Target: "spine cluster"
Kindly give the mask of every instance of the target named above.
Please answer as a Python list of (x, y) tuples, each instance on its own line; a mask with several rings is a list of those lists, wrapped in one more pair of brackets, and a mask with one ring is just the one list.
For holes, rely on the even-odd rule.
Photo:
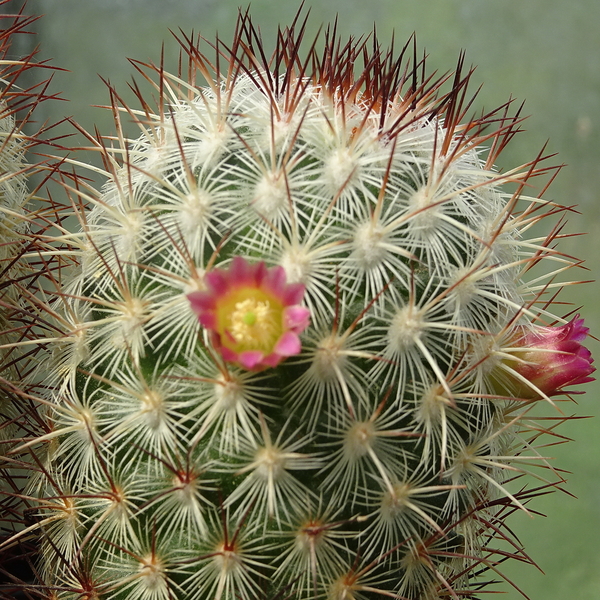
[[(41, 357), (26, 381), (35, 382), (42, 427), (22, 438), (15, 451), (37, 455), (24, 496), (37, 502), (34, 526), (40, 548), (39, 576), (48, 598), (120, 600), (251, 600), (260, 598), (403, 599), (473, 598), (508, 553), (527, 561), (503, 521), (514, 509), (523, 509), (531, 497), (563, 482), (536, 448), (539, 435), (552, 432), (535, 421), (537, 405), (547, 406), (560, 421), (554, 398), (566, 387), (590, 380), (592, 359), (581, 343), (587, 332), (580, 319), (553, 312), (557, 275), (579, 263), (554, 249), (558, 226), (545, 239), (527, 237), (532, 225), (563, 212), (563, 207), (528, 192), (548, 170), (541, 156), (519, 168), (500, 173), (493, 164), (521, 122), (506, 107), (469, 120), (468, 80), (461, 59), (455, 73), (433, 81), (408, 45), (398, 58), (371, 42), (342, 44), (334, 34), (325, 34), (324, 50), (301, 50), (303, 23), (279, 32), (275, 54), (267, 60), (250, 19), (242, 14), (232, 46), (216, 43), (216, 58), (206, 57), (195, 39), (179, 39), (189, 65), (175, 76), (158, 67), (137, 63), (140, 73), (155, 86), (160, 101), (154, 110), (140, 94), (140, 108), (125, 106), (111, 88), (117, 135), (87, 139), (103, 158), (105, 183), (99, 192), (83, 176), (61, 169), (65, 201), (80, 224), (80, 231), (36, 235), (38, 253), (47, 263), (38, 336)], [(139, 125), (139, 137), (125, 138), (122, 114)], [(511, 482), (530, 473), (540, 484), (530, 490)], [(544, 368), (557, 369), (563, 377), (543, 377)]]

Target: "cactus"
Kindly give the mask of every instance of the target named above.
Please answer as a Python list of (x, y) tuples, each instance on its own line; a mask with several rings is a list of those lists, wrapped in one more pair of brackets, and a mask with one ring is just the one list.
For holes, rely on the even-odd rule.
[(60, 226), (61, 212), (54, 203), (36, 198), (37, 188), (31, 182), (35, 177), (40, 187), (44, 182), (45, 161), (41, 156), (41, 137), (49, 138), (50, 127), (36, 123), (37, 107), (52, 97), (47, 93), (49, 65), (36, 61), (36, 51), (19, 55), (14, 45), (17, 38), (31, 35), (30, 27), (36, 19), (19, 10), (11, 14), (8, 0), (0, 0), (0, 123), (0, 598), (20, 599), (23, 585), (34, 580), (32, 571), (36, 549), (35, 541), (22, 533), (27, 530), (30, 510), (37, 511), (39, 505), (24, 494), (30, 470), (43, 453), (42, 448), (34, 460), (29, 451), (18, 451), (24, 439), (41, 435), (46, 417), (37, 402), (36, 386), (31, 377), (37, 363), (36, 359), (43, 349), (39, 343), (39, 334), (45, 327), (39, 317), (47, 309), (37, 310), (37, 306), (44, 303), (44, 295), (39, 285), (40, 276), (51, 275), (54, 270), (54, 261), (50, 255), (40, 259), (43, 242), (33, 243), (37, 238), (50, 230), (54, 221)]
[[(530, 226), (563, 214), (561, 205), (528, 194), (536, 178), (551, 172), (540, 155), (526, 165), (503, 173), (494, 168), (498, 155), (519, 128), (519, 113), (510, 116), (511, 105), (469, 120), (468, 77), (461, 56), (455, 73), (433, 80), (409, 42), (397, 58), (374, 41), (343, 43), (328, 29), (322, 53), (315, 42), (302, 58), (303, 22), (279, 32), (275, 54), (267, 59), (250, 18), (242, 14), (231, 47), (217, 40), (214, 60), (201, 51), (198, 39), (178, 37), (189, 64), (174, 76), (160, 66), (134, 63), (160, 99), (154, 110), (138, 89), (140, 108), (127, 107), (110, 88), (117, 135), (87, 138), (103, 159), (105, 184), (98, 193), (85, 177), (64, 172), (63, 185), (82, 229), (54, 237), (54, 256), (70, 267), (49, 278), (55, 295), (44, 316), (43, 355), (34, 377), (45, 384), (39, 398), (46, 430), (21, 443), (20, 452), (35, 448), (43, 456), (33, 469), (26, 495), (38, 498), (35, 529), (40, 532), (40, 578), (48, 598), (120, 600), (299, 598), (473, 598), (510, 552), (496, 544), (508, 541), (519, 560), (528, 560), (505, 525), (506, 516), (564, 481), (538, 450), (538, 437), (553, 430), (535, 421), (548, 407), (557, 422), (565, 418), (556, 406), (571, 386), (590, 380), (592, 359), (581, 343), (587, 332), (578, 316), (553, 314), (557, 276), (580, 263), (556, 251), (559, 225), (545, 238), (527, 238)], [(138, 123), (138, 139), (126, 137), (122, 114)], [(533, 490), (513, 483), (525, 474), (538, 480)]]
[[(0, 218), (1, 241), (0, 246), (0, 266), (2, 277), (0, 317), (0, 344), (6, 343), (15, 336), (15, 332), (11, 332), (9, 324), (11, 320), (9, 313), (18, 301), (18, 292), (15, 284), (27, 275), (28, 269), (25, 261), (19, 259), (24, 240), (23, 234), (28, 230), (25, 206), (29, 198), (27, 186), (27, 166), (24, 155), (28, 143), (15, 119), (15, 114), (19, 104), (18, 100), (19, 94), (13, 80), (17, 78), (26, 64), (16, 65), (6, 58), (10, 47), (10, 27), (0, 34)], [(3, 356), (3, 370), (12, 368), (6, 365), (11, 361), (10, 356)]]

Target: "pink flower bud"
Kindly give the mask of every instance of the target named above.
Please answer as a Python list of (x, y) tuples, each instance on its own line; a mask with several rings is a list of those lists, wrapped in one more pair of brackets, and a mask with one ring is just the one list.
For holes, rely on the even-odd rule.
[(287, 284), (284, 269), (280, 267), (267, 268), (264, 262), (251, 264), (241, 257), (235, 257), (228, 269), (216, 269), (206, 274), (204, 280), (208, 290), (193, 292), (188, 295), (192, 310), (196, 313), (201, 324), (211, 332), (211, 343), (225, 361), (235, 363), (245, 369), (257, 371), (278, 365), (282, 360), (301, 351), (299, 335), (309, 324), (309, 310), (300, 305), (305, 289), (302, 284)]
[(547, 327), (539, 326), (529, 327), (519, 326), (511, 344), (511, 348), (507, 350), (515, 359), (502, 361), (508, 366), (515, 394), (520, 398), (529, 399), (539, 398), (541, 394), (547, 397), (559, 394), (567, 387), (595, 380), (590, 376), (595, 370), (590, 350), (581, 345), (589, 330), (584, 324), (584, 320), (577, 315), (568, 323), (561, 326)]

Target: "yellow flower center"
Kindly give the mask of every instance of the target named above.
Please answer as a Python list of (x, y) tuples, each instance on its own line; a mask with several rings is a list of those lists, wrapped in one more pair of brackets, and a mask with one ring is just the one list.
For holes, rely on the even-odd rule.
[(244, 288), (233, 291), (219, 306), (217, 310), (219, 327), (223, 345), (237, 352), (256, 350), (262, 351), (266, 354), (270, 353), (282, 333), (282, 318), (283, 306), (279, 300), (258, 289), (250, 288)]

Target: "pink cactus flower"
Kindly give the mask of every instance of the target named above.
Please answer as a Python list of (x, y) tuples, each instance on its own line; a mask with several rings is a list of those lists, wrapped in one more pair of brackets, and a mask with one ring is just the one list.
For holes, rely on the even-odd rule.
[(299, 335), (309, 324), (309, 310), (300, 305), (305, 289), (303, 284), (287, 284), (283, 267), (268, 268), (263, 261), (252, 265), (240, 256), (234, 258), (228, 269), (214, 269), (206, 274), (204, 280), (208, 290), (193, 292), (188, 295), (192, 310), (196, 313), (201, 324), (210, 331), (212, 344), (225, 361), (238, 364), (245, 369), (257, 371), (276, 366), (284, 359), (302, 351)]
[(538, 326), (532, 329), (521, 327), (513, 339), (511, 353), (517, 359), (508, 361), (508, 365), (516, 375), (517, 394), (524, 399), (538, 398), (540, 393), (547, 397), (559, 394), (567, 387), (595, 380), (590, 376), (594, 371), (592, 353), (581, 344), (590, 330), (584, 324), (584, 320), (577, 315), (569, 322), (561, 326), (548, 327)]

